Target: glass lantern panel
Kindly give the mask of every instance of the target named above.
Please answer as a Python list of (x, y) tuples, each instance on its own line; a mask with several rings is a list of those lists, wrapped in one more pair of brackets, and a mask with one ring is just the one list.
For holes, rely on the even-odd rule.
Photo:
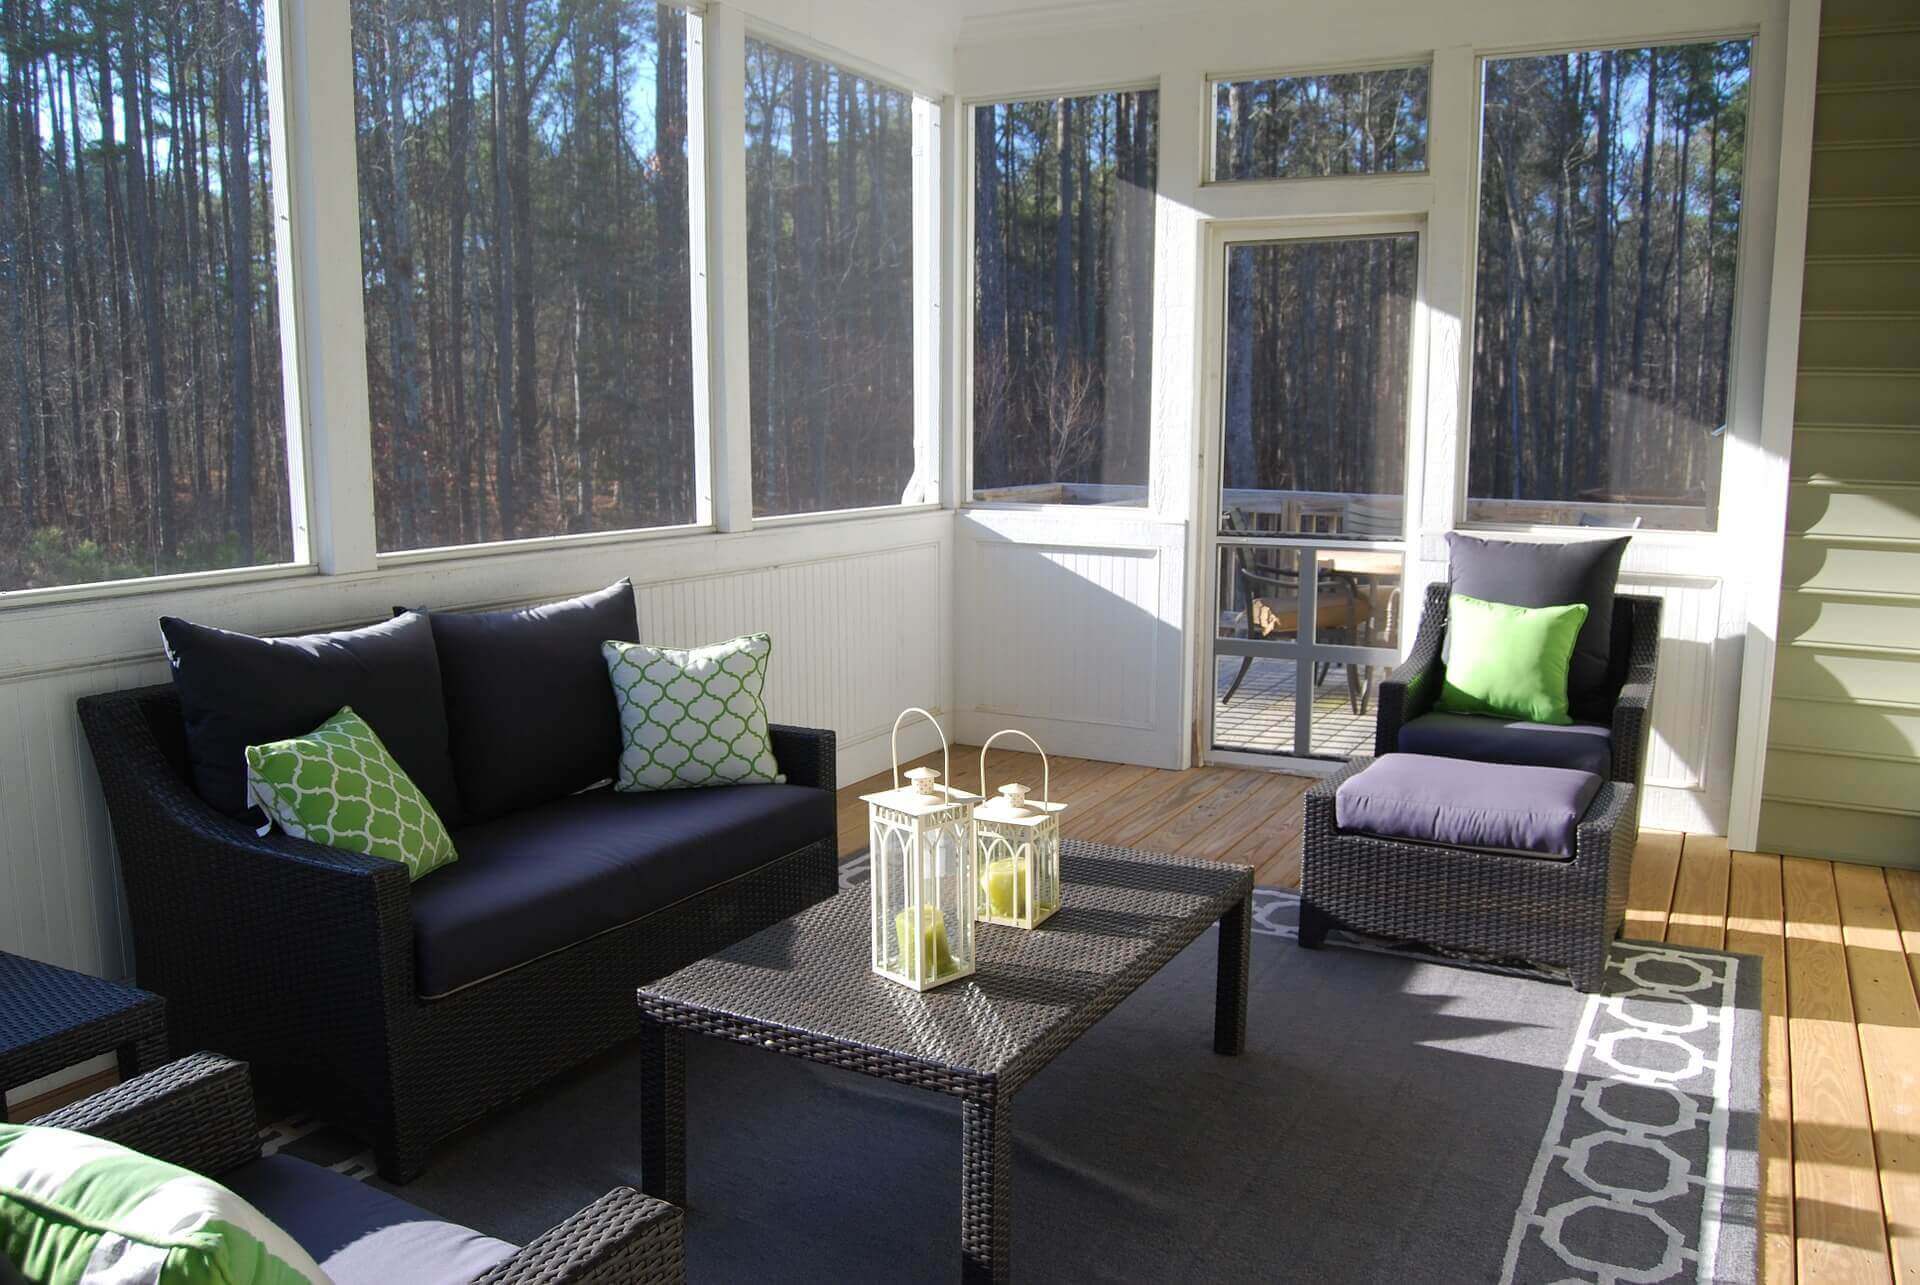
[(972, 861), (968, 847), (971, 836), (967, 817), (964, 813), (927, 833), (921, 873), (922, 918), (928, 935), (922, 959), (926, 967), (921, 984), (931, 985), (971, 970), (974, 964)]
[(1059, 831), (1057, 825), (1048, 825), (1035, 841), (1035, 875), (1034, 880), (1037, 917), (1043, 917), (1057, 911), (1061, 902), (1061, 884), (1059, 864)]
[(987, 916), (993, 920), (1026, 919), (1031, 915), (1032, 885), (1032, 846), (1027, 832), (1017, 827), (1001, 827), (989, 822), (979, 822), (978, 839), (980, 850), (980, 904)]
[(909, 863), (913, 836), (910, 826), (899, 824), (876, 810), (870, 827), (873, 928), (873, 967), (886, 972), (905, 975), (908, 971), (897, 926), (905, 922), (904, 914), (911, 887)]

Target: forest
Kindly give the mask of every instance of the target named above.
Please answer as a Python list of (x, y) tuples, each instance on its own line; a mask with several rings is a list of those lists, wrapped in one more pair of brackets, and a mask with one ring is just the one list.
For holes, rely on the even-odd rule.
[(650, 0), (353, 0), (352, 14), (363, 269), (379, 547), (389, 550), (690, 522), (695, 519), (688, 199), (686, 14)]
[(979, 490), (1053, 483), (1102, 483), (1137, 487), (1142, 503), (1148, 471), (1155, 193), (1158, 137), (1158, 93), (1150, 90), (980, 106), (974, 117), (974, 489)]
[(1425, 170), (1429, 68), (1415, 67), (1215, 83), (1214, 175), (1217, 179), (1234, 180), (1339, 176)]
[(913, 97), (828, 64), (751, 38), (747, 41), (746, 110), (749, 318), (752, 383), (752, 469), (755, 513), (773, 515), (901, 503), (914, 468)]
[(291, 556), (261, 0), (174, 0), (166, 5), (107, 0), (10, 0), (0, 8), (0, 59), (6, 81), (0, 126), (0, 567), (0, 591), (282, 561)]
[(1743, 172), (1750, 41), (1735, 41), (1491, 60), (1485, 64), (1481, 188), (1474, 338), (1469, 495), (1476, 500), (1577, 500), (1683, 506), (1681, 513), (1648, 516), (1649, 523), (1713, 526), (1726, 410)]
[[(1224, 486), (1230, 489), (1327, 492), (1393, 498), (1403, 493), (1409, 389), (1409, 350), (1418, 261), (1417, 237), (1408, 235), (1268, 241), (1237, 245), (1229, 253), (1226, 343)], [(1398, 535), (1397, 506), (1390, 498), (1370, 501), (1380, 515), (1372, 535)]]

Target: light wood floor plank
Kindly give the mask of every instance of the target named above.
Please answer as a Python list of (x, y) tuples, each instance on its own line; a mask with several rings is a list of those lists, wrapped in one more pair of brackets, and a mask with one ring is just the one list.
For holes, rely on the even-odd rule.
[(1884, 873), (1876, 867), (1836, 863), (1834, 870), (1853, 1006), (1872, 1119), (1885, 1222), (1894, 1274), (1902, 1280), (1920, 1280), (1920, 1011)]
[(1631, 939), (1658, 942), (1663, 940), (1681, 853), (1682, 836), (1674, 832), (1652, 830), (1641, 832), (1633, 863), (1623, 935)]
[(1215, 769), (1210, 771), (1173, 774), (1171, 788), (1151, 792), (1144, 790), (1114, 801), (1117, 805), (1111, 814), (1090, 822), (1086, 837), (1095, 842), (1127, 846), (1166, 823), (1172, 816), (1192, 806), (1233, 778), (1237, 769)]
[(1726, 839), (1702, 835), (1687, 835), (1684, 839), (1665, 935), (1667, 943), (1719, 950), (1724, 944), (1727, 912), (1730, 863)]
[(1920, 993), (1920, 871), (1888, 869), (1886, 873), (1890, 895), (1899, 925), (1910, 974), (1917, 993)]
[(1761, 998), (1764, 1026), (1763, 1073), (1763, 1114), (1759, 1125), (1761, 1158), (1760, 1279), (1770, 1285), (1790, 1285), (1795, 1280), (1791, 1068), (1788, 1025), (1788, 993), (1780, 858), (1743, 852), (1731, 854), (1725, 949), (1761, 958)]
[(1245, 837), (1285, 825), (1290, 814), (1300, 810), (1299, 798), (1311, 784), (1311, 779), (1263, 772), (1260, 784), (1237, 804), (1191, 840), (1183, 850), (1186, 854), (1220, 860), (1235, 860), (1228, 855)]
[(1799, 1276), (1804, 1281), (1882, 1282), (1891, 1280), (1873, 1139), (1831, 862), (1788, 857), (1782, 861), (1788, 966), (1790, 1050), (1793, 1088), (1796, 1253)]
[(1233, 811), (1273, 778), (1269, 773), (1248, 770), (1236, 773), (1188, 807), (1171, 814), (1166, 821), (1136, 839), (1133, 845), (1146, 850), (1192, 855), (1195, 841), (1225, 815)]

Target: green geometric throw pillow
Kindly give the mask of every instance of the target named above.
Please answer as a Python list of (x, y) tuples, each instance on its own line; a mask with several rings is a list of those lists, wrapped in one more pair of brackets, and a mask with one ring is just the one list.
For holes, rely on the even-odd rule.
[(457, 854), (440, 817), (368, 725), (349, 707), (343, 707), (310, 734), (246, 748), (249, 798), (290, 835), (327, 846), (397, 861), (408, 867), (410, 882), (456, 859)]
[(1533, 608), (1490, 602), (1457, 592), (1450, 595), (1447, 621), (1448, 653), (1437, 708), (1444, 712), (1492, 715), (1550, 725), (1569, 725), (1569, 675), (1576, 640), (1590, 610), (1585, 603)]
[(621, 721), (622, 749), (615, 790), (633, 792), (784, 780), (772, 753), (763, 698), (771, 641), (767, 634), (754, 634), (704, 648), (676, 649), (607, 640), (602, 645)]
[(59, 1285), (326, 1285), (327, 1277), (305, 1250), (246, 1201), (214, 1181), (108, 1141), (61, 1129), (0, 1124), (0, 1260), (13, 1263), (27, 1280)]

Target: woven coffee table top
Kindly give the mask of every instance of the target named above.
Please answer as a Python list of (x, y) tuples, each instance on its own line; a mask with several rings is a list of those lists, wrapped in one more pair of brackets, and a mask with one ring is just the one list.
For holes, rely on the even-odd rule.
[(972, 1097), (985, 1090), (1007, 1091), (1031, 1075), (1252, 891), (1252, 868), (1071, 841), (1062, 843), (1063, 907), (1036, 930), (979, 924), (975, 975), (920, 994), (875, 975), (870, 967), (870, 890), (863, 883), (716, 954), (639, 989), (641, 1010), (666, 1025), (767, 1046), (794, 1055)]

